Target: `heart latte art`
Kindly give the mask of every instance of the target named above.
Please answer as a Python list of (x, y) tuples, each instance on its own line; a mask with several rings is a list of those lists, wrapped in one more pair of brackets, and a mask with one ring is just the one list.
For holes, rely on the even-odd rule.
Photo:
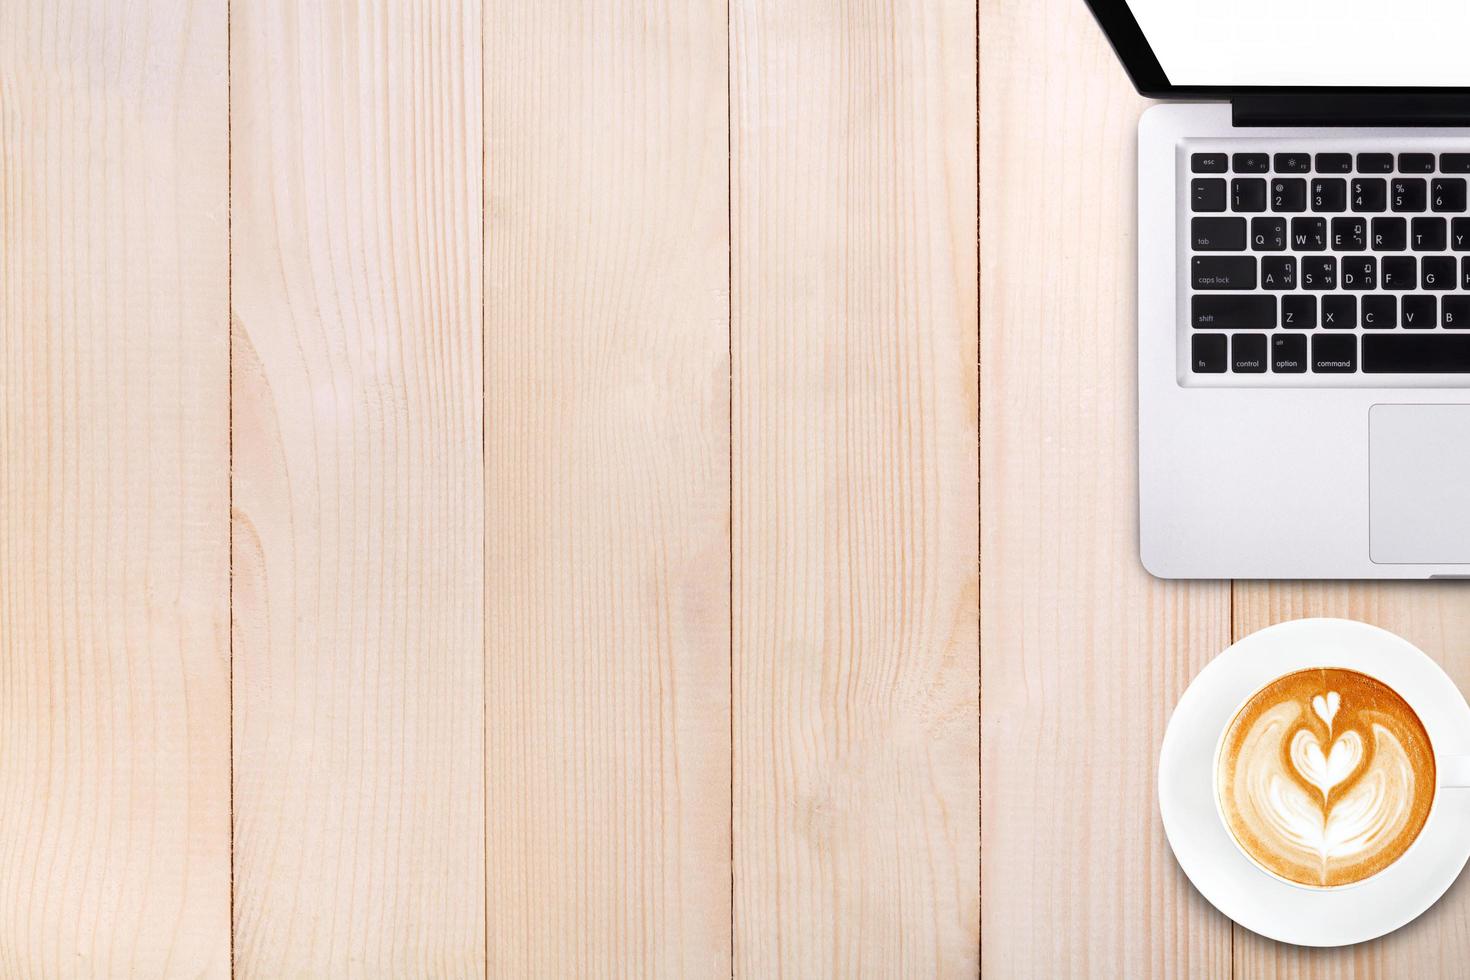
[(1399, 858), (1419, 834), (1429, 814), (1435, 790), (1435, 762), (1426, 731), (1412, 708), (1392, 689), (1365, 674), (1343, 669), (1315, 668), (1282, 676), (1255, 694), (1237, 713), (1223, 739), (1217, 764), (1217, 795), (1227, 827), (1246, 853), (1266, 870), (1290, 881), (1319, 888), (1351, 884), (1375, 874)]

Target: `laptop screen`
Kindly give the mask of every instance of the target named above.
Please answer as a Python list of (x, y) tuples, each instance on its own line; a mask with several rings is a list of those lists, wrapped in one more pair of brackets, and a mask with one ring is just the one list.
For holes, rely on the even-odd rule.
[(1252, 0), (1126, 0), (1141, 30), (1172, 86), (1342, 86), (1365, 87), (1470, 87), (1470, 0)]

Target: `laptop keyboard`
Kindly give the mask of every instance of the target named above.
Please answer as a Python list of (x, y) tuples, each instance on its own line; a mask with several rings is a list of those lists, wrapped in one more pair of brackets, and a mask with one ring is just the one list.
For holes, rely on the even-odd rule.
[(1470, 384), (1470, 208), (1467, 204), (1470, 152), (1310, 152), (1303, 150), (1240, 151), (1191, 147), (1186, 160), (1188, 195), (1185, 288), (1188, 375), (1194, 383), (1335, 384)]

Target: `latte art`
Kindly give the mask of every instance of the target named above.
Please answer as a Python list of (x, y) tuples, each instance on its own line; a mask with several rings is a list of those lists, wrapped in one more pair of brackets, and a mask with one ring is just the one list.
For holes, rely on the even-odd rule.
[(1435, 763), (1426, 731), (1411, 707), (1392, 689), (1365, 674), (1337, 668), (1316, 668), (1283, 676), (1255, 694), (1231, 721), (1217, 759), (1216, 788), (1222, 816), (1243, 850), (1265, 869), (1287, 880), (1319, 888), (1358, 882), (1390, 865), (1413, 843), (1427, 819), (1435, 789)]

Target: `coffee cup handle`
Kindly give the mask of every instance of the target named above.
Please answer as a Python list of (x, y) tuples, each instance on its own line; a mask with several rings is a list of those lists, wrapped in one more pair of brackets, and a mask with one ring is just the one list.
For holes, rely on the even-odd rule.
[(1470, 788), (1470, 756), (1450, 756), (1436, 760), (1439, 772), (1438, 783), (1441, 788)]

